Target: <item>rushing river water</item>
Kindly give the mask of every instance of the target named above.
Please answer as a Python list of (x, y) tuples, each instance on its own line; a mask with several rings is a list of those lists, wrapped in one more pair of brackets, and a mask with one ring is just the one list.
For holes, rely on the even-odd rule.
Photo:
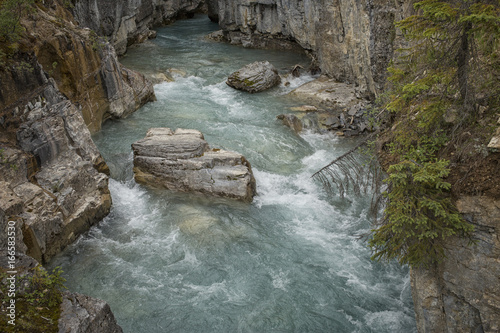
[[(298, 136), (275, 119), (293, 104), (284, 97), (285, 92), (313, 78), (306, 76), (292, 81), (289, 87), (282, 86), (267, 92), (253, 95), (233, 90), (225, 84), (225, 77), (245, 64), (258, 60), (270, 60), (280, 71), (300, 63), (307, 66), (308, 60), (302, 55), (249, 49), (204, 40), (202, 36), (218, 28), (205, 17), (200, 16), (158, 30), (157, 39), (130, 50), (122, 60), (125, 65), (146, 72), (163, 71), (177, 67), (176, 81), (154, 86), (158, 100), (145, 106), (127, 119), (107, 122), (94, 139), (111, 169), (110, 189), (114, 200), (111, 214), (52, 261), (50, 266), (62, 266), (69, 289), (107, 300), (124, 332), (257, 332), (416, 332), (411, 298), (408, 268), (369, 261), (370, 251), (359, 235), (370, 230), (367, 212), (370, 198), (348, 198), (344, 201), (328, 197), (320, 186), (310, 178), (312, 173), (353, 146), (356, 142), (327, 135), (308, 133)], [(131, 144), (144, 136), (150, 127), (191, 128), (201, 130), (212, 147), (233, 150), (243, 154), (252, 164), (259, 191), (252, 204), (153, 189), (138, 185), (133, 181)]]

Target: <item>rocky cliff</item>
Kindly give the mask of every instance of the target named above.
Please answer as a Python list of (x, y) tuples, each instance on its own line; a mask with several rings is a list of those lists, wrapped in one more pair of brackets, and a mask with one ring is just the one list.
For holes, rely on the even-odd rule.
[(386, 1), (380, 0), (321, 0), (317, 1), (307, 0), (208, 0), (209, 15), (213, 19), (218, 19), (227, 39), (233, 43), (239, 43), (249, 47), (279, 47), (292, 50), (294, 42), (307, 50), (324, 73), (340, 81), (353, 83), (361, 93), (373, 97), (381, 90), (385, 82), (387, 65), (392, 58), (395, 38), (394, 21), (406, 14), (410, 10), (409, 1), (399, 0)]
[(204, 11), (204, 0), (133, 0), (119, 1), (107, 0), (103, 1), (91, 0), (77, 0), (72, 11), (76, 19), (80, 25), (91, 29), (101, 36), (106, 36), (113, 45), (119, 55), (124, 54), (129, 45), (142, 42), (156, 35), (151, 29), (155, 26), (168, 23), (175, 19), (187, 17), (198, 11)]
[[(373, 97), (383, 90), (386, 79), (386, 67), (402, 41), (394, 25), (394, 21), (410, 15), (413, 1), (399, 0), (384, 1), (380, 0), (317, 0), (208, 0), (209, 14), (212, 20), (218, 20), (228, 41), (250, 47), (293, 49), (294, 42), (307, 51), (324, 73), (336, 80), (354, 84), (360, 93)], [(497, 197), (488, 196), (474, 197), (461, 195), (457, 203), (460, 212), (476, 227), (475, 236), (477, 243), (471, 247), (459, 240), (452, 241), (448, 246), (446, 259), (434, 269), (413, 269), (411, 275), (418, 332), (498, 332), (500, 323), (500, 260), (500, 205)]]
[(459, 211), (475, 226), (474, 241), (477, 243), (471, 246), (465, 240), (455, 239), (448, 244), (446, 251), (446, 257), (442, 263), (431, 269), (413, 269), (411, 273), (412, 291), (418, 328), (419, 332), (479, 332), (492, 333), (500, 331), (500, 200), (489, 197), (467, 196), (460, 199), (457, 203)]
[(85, 123), (92, 133), (98, 131), (106, 119), (124, 117), (155, 98), (152, 84), (140, 74), (127, 69), (120, 65), (113, 47), (87, 28), (82, 28), (77, 25), (69, 11), (56, 2), (48, 1), (28, 18), (21, 21), (26, 31), (26, 36), (21, 42), (21, 49), (33, 52), (44, 70), (56, 81), (61, 92), (80, 108)]
[[(41, 262), (45, 262), (75, 240), (81, 234), (108, 214), (111, 204), (111, 199), (108, 187), (107, 167), (92, 140), (78, 107), (66, 98), (58, 89), (56, 82), (45, 73), (35, 57), (26, 56), (23, 63), (28, 69), (14, 66), (0, 70), (0, 80), (8, 89), (2, 89), (2, 102), (14, 100), (11, 104), (4, 104), (0, 112), (1, 125), (0, 138), (0, 214), (2, 229), (7, 228), (7, 220), (16, 222), (17, 252), (26, 253)], [(2, 232), (0, 242), (2, 248), (6, 247), (6, 233)]]
[(37, 5), (30, 14), (22, 19), (21, 23), (26, 31), (19, 42), (19, 52), (0, 69), (0, 79), (2, 86), (0, 93), (0, 149), (1, 213), (3, 220), (16, 219), (19, 252), (26, 253), (44, 263), (109, 213), (111, 202), (106, 175), (107, 167), (90, 136), (91, 132), (99, 130), (104, 119), (126, 116), (154, 97), (152, 85), (144, 76), (121, 66), (112, 47), (90, 31), (76, 26), (71, 13), (58, 2), (49, 0)]

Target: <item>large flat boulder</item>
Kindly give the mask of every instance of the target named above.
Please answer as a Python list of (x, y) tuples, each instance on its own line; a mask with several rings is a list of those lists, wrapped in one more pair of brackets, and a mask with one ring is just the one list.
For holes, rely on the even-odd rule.
[(264, 91), (277, 85), (282, 81), (275, 67), (267, 61), (262, 62), (255, 62), (247, 65), (230, 75), (226, 83), (233, 88), (253, 93)]
[(134, 171), (135, 179), (138, 183), (180, 191), (200, 193), (237, 199), (250, 202), (256, 193), (256, 186), (250, 163), (240, 154), (233, 152), (216, 149), (211, 149), (205, 140), (202, 133), (196, 130), (184, 129), (178, 129), (174, 131), (168, 128), (152, 128), (147, 133), (146, 137), (132, 144), (134, 155)]

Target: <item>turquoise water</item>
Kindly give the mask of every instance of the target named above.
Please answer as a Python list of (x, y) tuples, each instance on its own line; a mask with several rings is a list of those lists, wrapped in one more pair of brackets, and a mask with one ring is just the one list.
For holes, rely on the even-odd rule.
[[(289, 90), (313, 78), (305, 76), (267, 92), (252, 95), (230, 89), (224, 81), (231, 72), (252, 61), (268, 60), (283, 72), (296, 64), (308, 65), (304, 55), (248, 49), (204, 40), (202, 36), (218, 28), (205, 17), (199, 16), (158, 30), (158, 39), (130, 50), (122, 60), (125, 65), (149, 73), (177, 69), (176, 81), (155, 85), (158, 100), (145, 106), (127, 119), (107, 122), (94, 139), (111, 169), (110, 189), (114, 200), (111, 214), (52, 261), (50, 266), (62, 266), (69, 289), (107, 300), (124, 332), (416, 332), (412, 305), (408, 269), (392, 264), (370, 262), (370, 251), (358, 236), (370, 230), (367, 214), (370, 199), (349, 197), (344, 201), (328, 197), (320, 186), (310, 178), (312, 173), (353, 146), (356, 141), (306, 132), (299, 137), (275, 118), (294, 104), (284, 96)], [(136, 184), (133, 179), (131, 144), (144, 136), (149, 127), (193, 128), (202, 131), (212, 147), (233, 150), (243, 154), (252, 164), (259, 191), (252, 204), (150, 188)]]

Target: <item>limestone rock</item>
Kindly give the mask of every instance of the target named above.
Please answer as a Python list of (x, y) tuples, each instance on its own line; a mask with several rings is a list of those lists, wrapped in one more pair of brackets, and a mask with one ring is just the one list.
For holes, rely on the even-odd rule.
[[(115, 50), (112, 45), (89, 29), (79, 28), (68, 10), (56, 2), (53, 6), (41, 7), (36, 7), (36, 14), (30, 15), (31, 19), (23, 19), (22, 24), (28, 33), (24, 39), (25, 48), (31, 49), (44, 70), (56, 81), (58, 90), (62, 92), (67, 98), (80, 107), (85, 123), (92, 133), (97, 132), (106, 119), (124, 117), (135, 111), (146, 103), (155, 99), (152, 84), (139, 73), (123, 68), (119, 62)], [(6, 106), (10, 104), (9, 95), (4, 94)], [(23, 97), (12, 95), (13, 100)]]
[(101, 36), (107, 37), (113, 45), (119, 55), (123, 55), (126, 51), (129, 45), (142, 42), (155, 35), (150, 28), (163, 24), (168, 23), (178, 18), (187, 17), (200, 10), (204, 4), (204, 0), (185, 0), (167, 1), (145, 0), (127, 0), (123, 1), (101, 0), (76, 0), (72, 11), (77, 21), (83, 26), (91, 29)]
[(475, 228), (473, 239), (477, 241), (476, 245), (469, 246), (466, 240), (456, 238), (449, 241), (446, 247), (446, 257), (437, 269), (413, 269), (411, 273), (412, 293), (419, 332), (480, 332), (491, 333), (500, 331), (500, 285), (498, 279), (500, 275), (500, 202), (496, 199), (485, 197), (461, 197), (457, 203), (457, 207), (467, 220), (473, 223)]
[(210, 149), (201, 132), (194, 130), (178, 129), (174, 132), (167, 128), (154, 128), (149, 130), (145, 138), (135, 142), (132, 146), (134, 153), (134, 172), (136, 181), (143, 184), (175, 190), (208, 194), (217, 196), (233, 198), (246, 201), (251, 201), (256, 192), (256, 186), (250, 164), (243, 156), (237, 153), (216, 149)]
[[(35, 59), (30, 59), (31, 70), (11, 69), (0, 73), (0, 80), (13, 89), (18, 89), (9, 98), (20, 96), (14, 103), (15, 107), (7, 106), (0, 109), (0, 118), (5, 119), (0, 136), (6, 144), (1, 146), (3, 161), (0, 165), (0, 179), (2, 191), (0, 191), (0, 211), (3, 229), (8, 221), (15, 221), (18, 251), (24, 252), (41, 262), (46, 262), (110, 212), (111, 199), (108, 187), (108, 178), (102, 171), (106, 170), (105, 163), (93, 142), (78, 107), (69, 101), (58, 89), (54, 80), (49, 78)], [(3, 245), (5, 240), (2, 233), (0, 245)], [(28, 81), (26, 85), (21, 84), (20, 79)]]
[(277, 85), (282, 81), (275, 67), (267, 61), (263, 62), (255, 62), (245, 66), (239, 70), (230, 75), (226, 83), (233, 88), (253, 93), (264, 91)]
[(500, 150), (500, 128), (498, 128), (495, 134), (490, 141), (487, 147), (494, 150)]
[(290, 92), (289, 95), (293, 98), (314, 105), (318, 105), (323, 107), (343, 109), (351, 107), (360, 102), (354, 86), (339, 82), (324, 75), (319, 78), (304, 84)]
[(58, 325), (59, 333), (88, 333), (92, 332), (107, 333), (119, 333), (123, 332), (120, 326), (117, 324), (113, 314), (108, 304), (104, 301), (77, 293), (71, 293), (67, 291), (63, 293), (63, 300), (61, 306), (61, 313)]
[(222, 30), (217, 30), (219, 31), (215, 31), (205, 36), (206, 39), (215, 41), (220, 42), (222, 42), (227, 41)]
[(303, 105), (301, 106), (295, 107), (291, 107), (290, 109), (291, 111), (300, 112), (309, 112), (318, 111), (318, 108), (314, 106), (310, 105)]
[(259, 1), (237, 0), (208, 0), (211, 16), (219, 18), (219, 24), (224, 31), (225, 37), (233, 43), (249, 47), (293, 49), (293, 43), (310, 52), (324, 73), (340, 81), (355, 83), (363, 95), (375, 95), (383, 89), (387, 66), (397, 48), (398, 36), (393, 24), (412, 10), (412, 1), (358, 0), (345, 0), (333, 1), (327, 0), (309, 1), (295, 0), (285, 1), (271, 0)]
[(277, 119), (282, 120), (283, 124), (286, 126), (290, 127), (294, 132), (299, 133), (303, 130), (303, 125), (300, 119), (296, 116), (292, 114), (283, 114), (277, 116)]

